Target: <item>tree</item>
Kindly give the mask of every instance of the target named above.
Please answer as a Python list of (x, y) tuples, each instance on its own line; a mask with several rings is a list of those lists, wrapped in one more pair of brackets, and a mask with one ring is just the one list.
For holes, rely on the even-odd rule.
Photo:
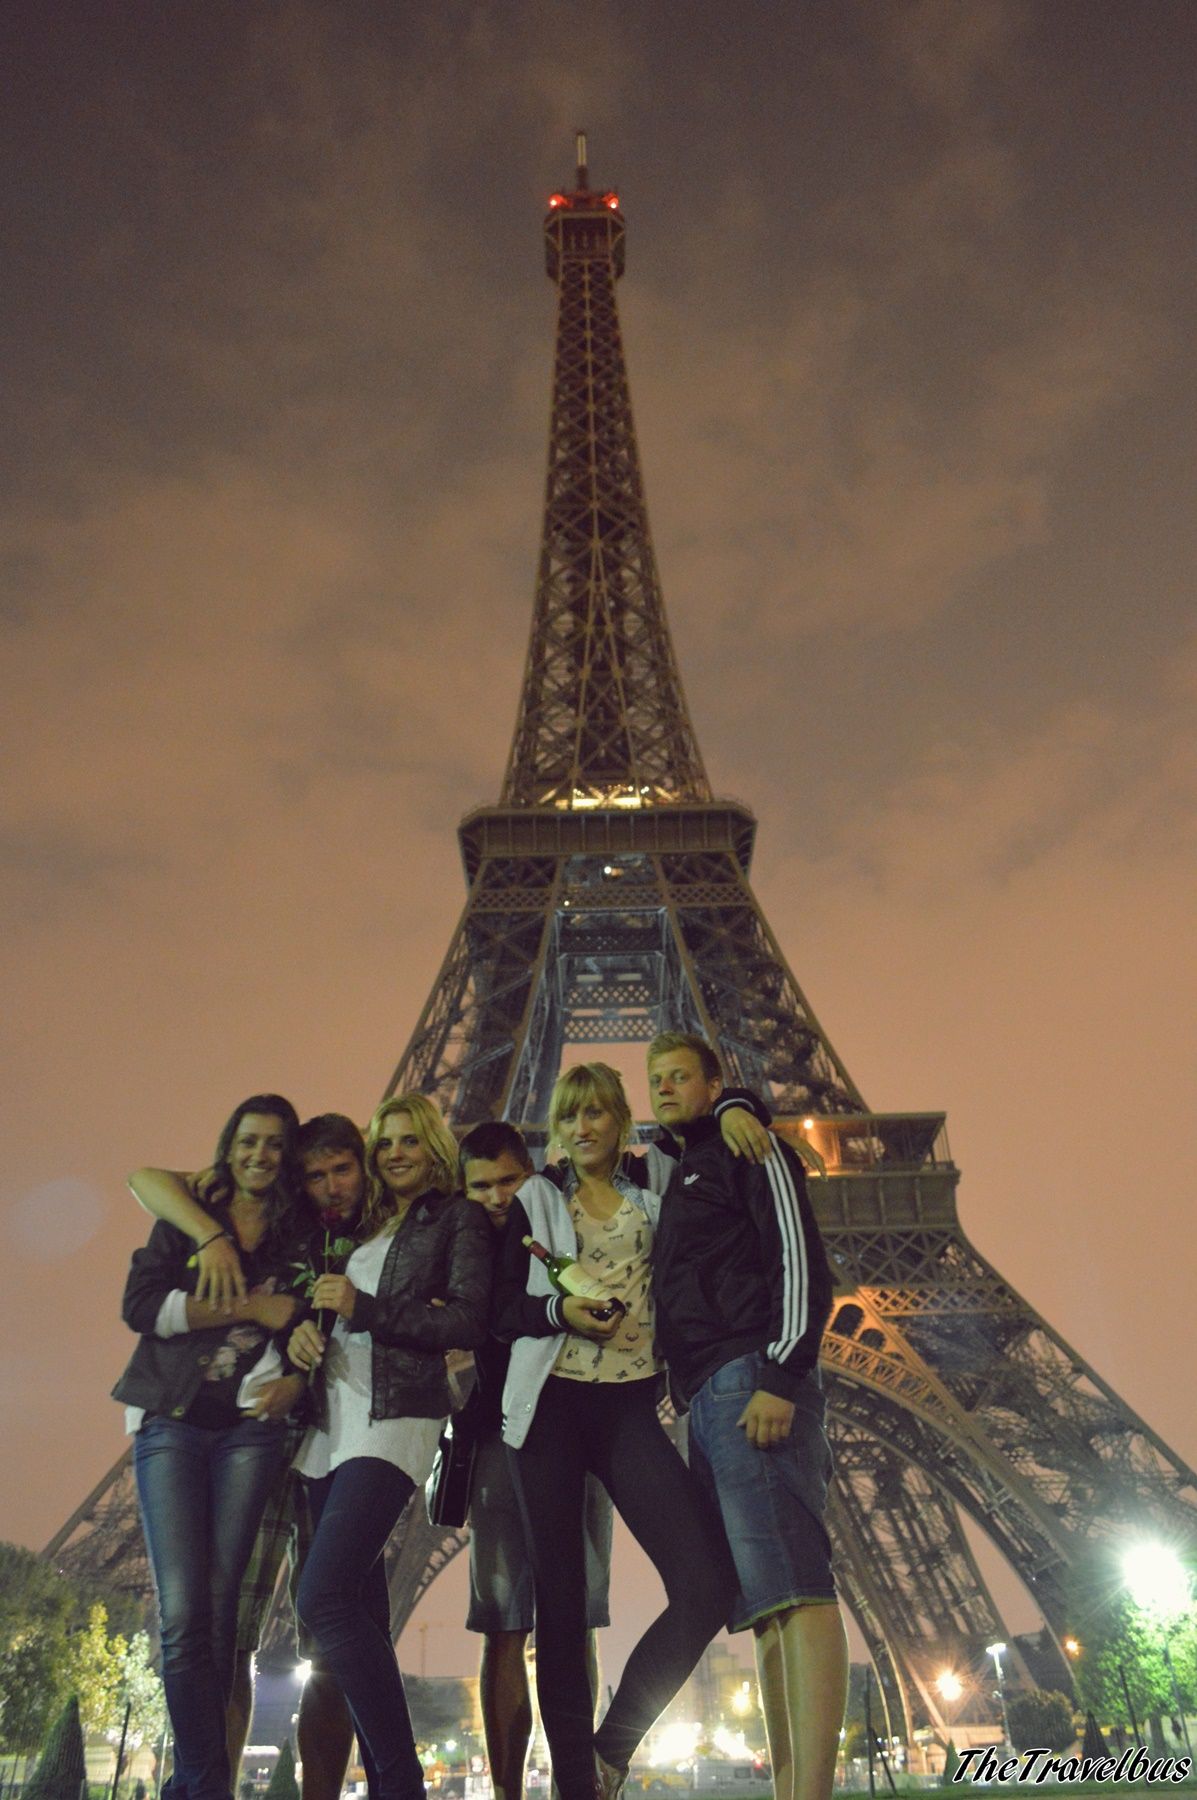
[(403, 1681), (416, 1742), (421, 1745), (443, 1742), (446, 1737), (455, 1736), (470, 1725), (474, 1712), (471, 1694), (465, 1682), (451, 1678), (429, 1678), (404, 1674)]
[(1072, 1700), (1061, 1692), (1033, 1689), (1009, 1697), (1007, 1709), (1011, 1737), (1015, 1748), (1021, 1751), (1043, 1746), (1057, 1752), (1066, 1748), (1076, 1737)]
[(21, 1800), (79, 1800), (85, 1778), (83, 1735), (77, 1698), (71, 1695), (55, 1722), (33, 1775), (24, 1785)]
[(74, 1595), (68, 1585), (33, 1553), (16, 1545), (0, 1543), (0, 1747), (15, 1752), (28, 1751), (43, 1741), (54, 1713), (62, 1704), (68, 1690), (69, 1631), (75, 1610)]
[[(128, 1623), (136, 1630), (140, 1612), (129, 1595), (67, 1581), (58, 1570), (24, 1547), (0, 1542), (0, 1749), (18, 1753), (30, 1751), (44, 1740), (52, 1719), (79, 1680), (82, 1691), (84, 1726), (91, 1729), (95, 1708), (103, 1715), (105, 1679), (111, 1684), (113, 1657), (119, 1662)], [(95, 1623), (94, 1612), (97, 1605), (105, 1612), (102, 1628)]]
[(136, 1748), (145, 1743), (158, 1744), (163, 1734), (166, 1722), (165, 1698), (159, 1673), (153, 1664), (149, 1636), (143, 1631), (138, 1631), (129, 1640), (123, 1659), (122, 1678), (123, 1699), (131, 1706), (129, 1730), (132, 1747)]
[(946, 1787), (952, 1786), (956, 1772), (960, 1766), (961, 1760), (960, 1754), (957, 1750), (950, 1735), (945, 1748), (945, 1765), (940, 1781), (940, 1785)]
[(263, 1800), (301, 1800), (295, 1770), (295, 1757), (289, 1737), (284, 1743)]
[(71, 1636), (68, 1661), (70, 1685), (78, 1697), (81, 1721), (86, 1732), (104, 1732), (120, 1729), (125, 1703), (124, 1688), (125, 1662), (128, 1646), (124, 1636), (110, 1634), (106, 1605), (98, 1602), (90, 1608), (86, 1625)]
[(1090, 1546), (1071, 1571), (1067, 1590), (1071, 1625), (1082, 1647), (1075, 1666), (1080, 1704), (1104, 1721), (1119, 1721), (1129, 1726), (1127, 1695), (1141, 1730), (1149, 1718), (1176, 1711), (1172, 1677), (1163, 1653), (1166, 1640), (1183, 1705), (1192, 1707), (1197, 1689), (1197, 1612), (1190, 1606), (1164, 1621), (1135, 1605), (1127, 1592), (1113, 1546), (1103, 1542)]

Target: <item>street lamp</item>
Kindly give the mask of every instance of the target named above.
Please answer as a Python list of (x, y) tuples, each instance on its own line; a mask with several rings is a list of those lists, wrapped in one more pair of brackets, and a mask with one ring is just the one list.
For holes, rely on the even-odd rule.
[(1001, 1709), (1004, 1744), (1010, 1747), (1011, 1741), (1009, 1723), (1005, 1692), (1002, 1659), (1007, 1650), (1007, 1643), (999, 1641), (986, 1647), (986, 1654), (993, 1658), (997, 1681), (997, 1692)]
[(1192, 1753), (1192, 1745), (1170, 1650), (1169, 1625), (1188, 1605), (1191, 1599), (1191, 1586), (1188, 1572), (1172, 1548), (1159, 1543), (1143, 1542), (1129, 1548), (1122, 1557), (1122, 1569), (1125, 1585), (1134, 1604), (1157, 1624), (1163, 1657), (1172, 1688), (1174, 1702), (1187, 1749)]
[[(959, 1713), (959, 1704), (965, 1690), (961, 1677), (953, 1670), (948, 1668), (941, 1671), (935, 1679), (933, 1684), (943, 1703), (941, 1718), (946, 1731), (950, 1734), (957, 1722)], [(945, 1745), (945, 1775), (949, 1757)]]

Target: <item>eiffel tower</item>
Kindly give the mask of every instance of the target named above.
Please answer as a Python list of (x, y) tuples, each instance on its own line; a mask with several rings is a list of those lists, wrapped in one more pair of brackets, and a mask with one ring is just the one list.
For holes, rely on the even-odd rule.
[[(563, 1054), (589, 1045), (646, 1044), (662, 1027), (696, 1029), (718, 1045), (729, 1077), (766, 1097), (782, 1132), (808, 1140), (826, 1159), (828, 1178), (810, 1183), (813, 1202), (839, 1281), (822, 1355), (836, 1465), (831, 1518), (841, 1590), (872, 1655), (894, 1730), (947, 1729), (933, 1677), (945, 1665), (981, 1667), (986, 1643), (1007, 1636), (961, 1520), (980, 1526), (1032, 1594), (1058, 1643), (1067, 1626), (1064, 1575), (1089, 1537), (1155, 1528), (1191, 1542), (1197, 1537), (1197, 1478), (966, 1240), (942, 1114), (871, 1114), (793, 976), (748, 883), (756, 820), (743, 804), (714, 798), (687, 709), (664, 612), (645, 503), (615, 296), (625, 257), (625, 223), (617, 194), (591, 184), (581, 135), (574, 187), (551, 196), (544, 235), (558, 314), (543, 535), (525, 680), (499, 804), (469, 813), (458, 830), (467, 886), (466, 905), (427, 1003), (386, 1091), (422, 1089), (461, 1127), (488, 1116), (521, 1121), (535, 1140)], [(143, 1592), (148, 1584), (124, 1458), (46, 1548), (64, 1571), (97, 1574)], [(414, 1505), (390, 1552), (396, 1629), (465, 1537), (432, 1529)]]

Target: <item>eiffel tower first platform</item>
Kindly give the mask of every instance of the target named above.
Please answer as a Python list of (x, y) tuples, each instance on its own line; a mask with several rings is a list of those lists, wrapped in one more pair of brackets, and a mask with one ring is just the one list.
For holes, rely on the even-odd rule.
[[(945, 1728), (933, 1677), (945, 1666), (980, 1669), (986, 1643), (1008, 1636), (961, 1523), (979, 1525), (1030, 1591), (1057, 1641), (1068, 1627), (1063, 1577), (1086, 1539), (1158, 1531), (1191, 1545), (1197, 1537), (1197, 1478), (970, 1245), (960, 1226), (943, 1116), (871, 1114), (797, 983), (748, 883), (756, 821), (745, 805), (713, 796), (682, 691), (653, 555), (616, 303), (626, 230), (618, 196), (591, 184), (581, 137), (574, 187), (551, 196), (544, 234), (558, 314), (543, 534), (524, 686), (499, 804), (469, 813), (458, 830), (468, 895), (444, 962), (387, 1092), (418, 1089), (435, 1097), (458, 1128), (492, 1116), (538, 1125), (566, 1049), (647, 1042), (663, 1027), (698, 1030), (718, 1045), (729, 1078), (766, 1096), (783, 1131), (804, 1137), (824, 1155), (829, 1176), (809, 1186), (838, 1280), (837, 1301), (821, 1350), (837, 1470), (831, 1512), (841, 1592), (867, 1643), (896, 1729)], [(143, 1591), (148, 1584), (126, 1459), (121, 1460), (46, 1549), (64, 1571), (95, 1574)], [(465, 1536), (433, 1530), (413, 1505), (390, 1553), (396, 1630)]]

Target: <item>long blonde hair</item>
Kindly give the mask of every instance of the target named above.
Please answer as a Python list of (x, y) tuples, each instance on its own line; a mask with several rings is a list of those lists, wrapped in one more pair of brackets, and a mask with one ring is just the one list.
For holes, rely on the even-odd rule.
[(430, 1187), (442, 1193), (451, 1193), (455, 1187), (458, 1157), (456, 1143), (437, 1105), (420, 1092), (411, 1092), (386, 1099), (375, 1111), (365, 1134), (365, 1167), (367, 1190), (360, 1228), (363, 1239), (374, 1236), (390, 1222), (397, 1226), (400, 1216), (398, 1204), (378, 1173), (377, 1162), (379, 1142), (388, 1119), (401, 1112), (409, 1115), (413, 1132), (433, 1160)]
[(619, 1126), (619, 1151), (623, 1150), (630, 1140), (633, 1128), (633, 1118), (620, 1073), (611, 1066), (601, 1062), (577, 1064), (565, 1071), (555, 1083), (550, 1100), (548, 1127), (551, 1137), (555, 1137), (561, 1118), (574, 1114), (583, 1106), (593, 1101), (602, 1106), (614, 1116)]

